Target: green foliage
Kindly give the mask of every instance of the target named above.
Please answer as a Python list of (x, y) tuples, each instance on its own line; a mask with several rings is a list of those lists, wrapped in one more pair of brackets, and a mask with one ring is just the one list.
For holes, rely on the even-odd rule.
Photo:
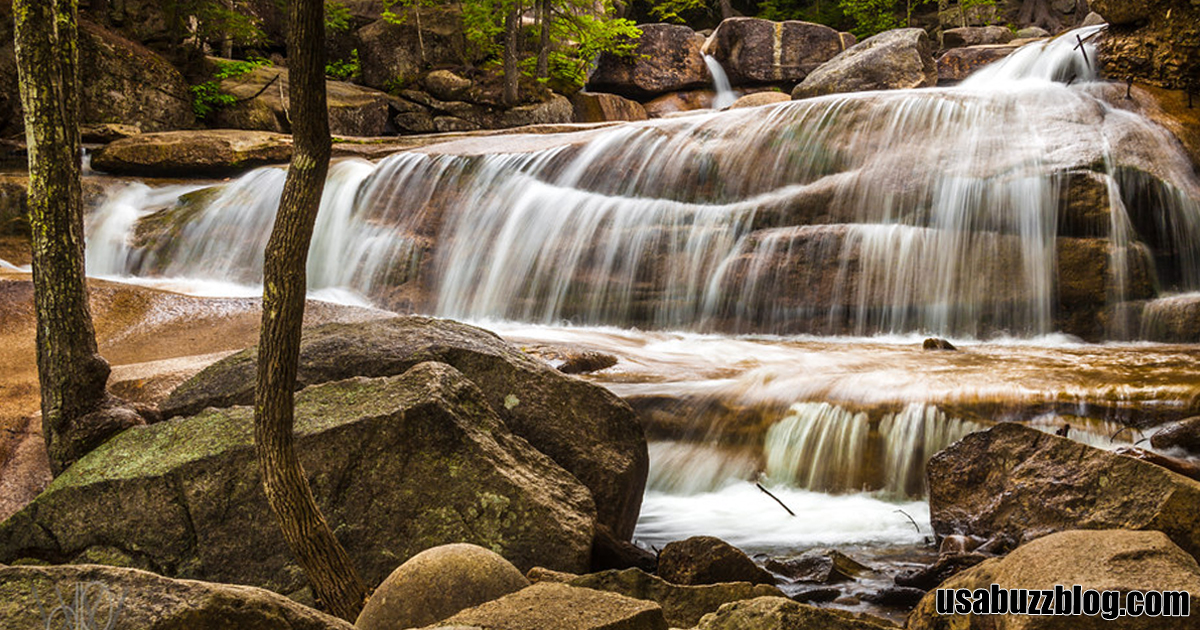
[(338, 60), (332, 61), (326, 64), (325, 72), (327, 76), (342, 80), (348, 80), (360, 76), (361, 72), (359, 57), (357, 49), (352, 49), (349, 60)]
[(339, 32), (343, 32), (347, 31), (351, 28), (352, 16), (350, 9), (340, 2), (333, 0), (327, 0), (325, 3), (325, 27), (327, 31)]
[(800, 20), (822, 24), (837, 28), (841, 27), (845, 19), (840, 6), (836, 0), (813, 1), (809, 0), (764, 0), (758, 4), (759, 10), (757, 17), (776, 21), (795, 20)]
[(844, 15), (852, 19), (856, 25), (850, 30), (858, 37), (865, 38), (883, 31), (900, 27), (904, 25), (895, 10), (895, 2), (891, 0), (839, 0), (838, 4)]
[(403, 90), (408, 87), (408, 79), (403, 77), (396, 77), (386, 81), (383, 87), (385, 92), (390, 94), (397, 95)]
[(586, 81), (587, 68), (602, 52), (626, 58), (635, 54), (638, 40), (642, 33), (633, 21), (625, 19), (615, 19), (582, 13), (556, 20), (551, 25), (551, 40), (576, 42), (574, 46), (561, 46), (550, 50), (548, 56), (550, 78), (581, 88)]
[(255, 58), (247, 61), (233, 60), (215, 60), (216, 69), (213, 74), (213, 79), (190, 87), (193, 97), (192, 104), (193, 110), (197, 117), (203, 119), (217, 109), (231, 105), (237, 102), (236, 97), (223, 92), (220, 87), (220, 82), (225, 79), (238, 77), (248, 73), (259, 67), (272, 65), (269, 60), (261, 58)]
[[(408, 17), (407, 13), (412, 13), (418, 11), (422, 8), (434, 7), (439, 4), (438, 0), (382, 0), (383, 7), (382, 18), (389, 23), (397, 25), (405, 23)], [(394, 9), (398, 8), (404, 13), (398, 13)]]
[(259, 23), (250, 10), (248, 0), (231, 0), (227, 3), (221, 0), (166, 0), (167, 5), (178, 22), (177, 26), (190, 30), (189, 18), (195, 18), (194, 33), (201, 40), (210, 42), (221, 41), (227, 38), (231, 39), (235, 45), (247, 46), (265, 43), (266, 37)]
[(657, 0), (649, 9), (650, 14), (662, 22), (684, 23), (686, 19), (682, 17), (685, 13), (711, 9), (710, 4), (705, 0)]

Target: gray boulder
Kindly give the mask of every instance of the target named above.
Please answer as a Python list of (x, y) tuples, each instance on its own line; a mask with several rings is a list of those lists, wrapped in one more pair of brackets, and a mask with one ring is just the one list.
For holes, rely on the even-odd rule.
[(1010, 29), (1000, 26), (977, 26), (948, 29), (942, 33), (942, 48), (950, 49), (969, 46), (1006, 44), (1014, 39), (1014, 33)]
[(686, 26), (670, 24), (646, 24), (639, 27), (642, 31), (633, 57), (619, 57), (605, 53), (600, 55), (595, 69), (589, 76), (586, 89), (593, 92), (608, 92), (631, 98), (642, 99), (663, 93), (707, 86), (712, 84), (701, 51), (705, 38)]
[[(439, 361), (454, 366), (479, 387), (508, 428), (567, 469), (591, 491), (599, 511), (599, 521), (609, 526), (618, 538), (629, 540), (639, 512), (648, 468), (648, 456), (644, 433), (635, 413), (627, 404), (601, 387), (565, 375), (532, 358), (488, 331), (452, 321), (418, 317), (400, 317), (361, 324), (317, 327), (305, 332), (300, 351), (298, 387), (357, 376), (379, 377), (400, 374), (422, 361)], [(196, 413), (204, 408), (252, 404), (257, 349), (251, 348), (216, 363), (182, 385), (159, 405), (164, 417)]]
[[(477, 387), (448, 365), (424, 363), (395, 378), (355, 378), (308, 388), (296, 396), (295, 445), (321, 510), (366, 582), (375, 586), (401, 562), (432, 546), (469, 541), (496, 551), (520, 567), (545, 566), (567, 570), (587, 568), (596, 509), (587, 490), (558, 465), (509, 432)], [(252, 408), (208, 409), (198, 416), (126, 430), (85, 456), (61, 475), (32, 503), (0, 525), (0, 562), (9, 563), (26, 558), (55, 562), (90, 562), (150, 569), (175, 577), (255, 585), (290, 595), (305, 585), (305, 578), (280, 534), (263, 492), (253, 442)]]
[(909, 28), (886, 31), (869, 38), (848, 49), (811, 73), (792, 92), (793, 100), (837, 93), (860, 91), (928, 87), (936, 85), (938, 76), (929, 38), (923, 29)]
[(775, 83), (793, 84), (804, 79), (809, 73), (844, 50), (841, 34), (827, 26), (794, 20), (775, 22), (759, 18), (734, 17), (722, 21), (705, 45), (705, 52), (721, 63), (732, 85)]

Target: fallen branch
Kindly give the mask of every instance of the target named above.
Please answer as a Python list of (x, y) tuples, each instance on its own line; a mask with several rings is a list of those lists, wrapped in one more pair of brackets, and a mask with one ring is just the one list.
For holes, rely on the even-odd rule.
[[(280, 78), (281, 74), (277, 74), (254, 94), (248, 97), (238, 99), (237, 103), (238, 102), (243, 102), (255, 99), (269, 88), (273, 84)], [(281, 85), (281, 91), (282, 89), (282, 83)]]
[(772, 498), (792, 516), (795, 517), (796, 515), (792, 510), (777, 497), (760, 484), (756, 482), (755, 484), (758, 489)]
[(913, 518), (908, 513), (901, 509), (897, 509), (893, 512), (898, 512), (902, 514), (908, 518), (913, 525), (918, 534), (921, 531), (918, 525)]

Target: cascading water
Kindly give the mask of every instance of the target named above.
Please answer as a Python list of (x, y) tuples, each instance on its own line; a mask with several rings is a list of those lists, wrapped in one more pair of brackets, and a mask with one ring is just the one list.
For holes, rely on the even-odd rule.
[(726, 108), (733, 104), (738, 98), (738, 94), (733, 90), (727, 75), (724, 70), (719, 61), (709, 55), (704, 55), (704, 61), (711, 77), (713, 81), (713, 85), (716, 91), (716, 95), (713, 102), (713, 109), (721, 110)]
[[(349, 161), (333, 168), (310, 260), (311, 288), (338, 287), (360, 293), (382, 305), (461, 318), (628, 325), (735, 332), (866, 334), (917, 331), (963, 336), (1046, 334), (1056, 329), (1094, 337), (1108, 303), (1153, 297), (1155, 268), (1170, 290), (1200, 290), (1200, 193), (1189, 165), (1166, 132), (1138, 115), (1109, 105), (1112, 86), (1091, 81), (1081, 54), (1062, 38), (1037, 49), (1022, 50), (958, 88), (838, 95), (766, 108), (656, 121), (538, 139), (540, 149), (490, 153), (450, 144), (394, 156), (375, 165)], [(90, 245), (106, 274), (210, 275), (254, 283), (261, 271), (261, 254), (283, 176), (279, 169), (263, 169), (228, 185), (177, 227), (178, 239), (136, 239), (132, 256), (109, 256), (112, 234)], [(1106, 269), (1082, 319), (1063, 307), (1062, 277), (1098, 268)], [(1166, 228), (1147, 234), (1132, 230), (1152, 208)], [(1070, 86), (1049, 79), (1073, 78)]]
[[(1200, 184), (1174, 138), (1123, 102), (1124, 87), (1095, 81), (1093, 47), (1076, 50), (1074, 34), (1018, 51), (954, 88), (850, 94), (538, 137), (517, 135), (435, 145), (370, 163), (351, 159), (332, 166), (309, 258), (309, 288), (351, 291), (385, 307), (471, 320), (652, 328), (679, 331), (672, 344), (701, 347), (685, 359), (658, 361), (659, 370), (692, 371), (700, 357), (724, 364), (730, 338), (698, 342), (696, 333), (811, 334), (1030, 338), (1058, 331), (1097, 338), (1137, 334), (1136, 312), (1143, 329), (1182, 301), (1163, 292), (1200, 290)], [(861, 367), (822, 373), (839, 349), (822, 345), (819, 360), (797, 349), (757, 346), (746, 356), (764, 365), (730, 376), (727, 366), (660, 392), (663, 373), (606, 384), (622, 395), (719, 401), (684, 416), (697, 427), (729, 417), (755, 425), (655, 441), (640, 536), (659, 541), (696, 532), (759, 548), (842, 540), (920, 542), (895, 502), (922, 522), (923, 461), (939, 449), (984, 424), (939, 404), (1003, 394), (1037, 399), (1038, 408), (1095, 407), (1091, 391), (1064, 397), (1073, 383), (1053, 383), (1041, 391), (1016, 377), (931, 387), (906, 380), (931, 358), (864, 382)], [(89, 222), (89, 271), (96, 274), (201, 278), (255, 285), (284, 175), (282, 169), (261, 169), (220, 187), (152, 190), (138, 184), (112, 197)], [(745, 513), (764, 504), (756, 479), (817, 521), (791, 521), (771, 504), (762, 528), (746, 532)], [(970, 360), (995, 360), (981, 350), (945, 370), (979, 369)], [(1062, 368), (1046, 359), (1045, 374)]]

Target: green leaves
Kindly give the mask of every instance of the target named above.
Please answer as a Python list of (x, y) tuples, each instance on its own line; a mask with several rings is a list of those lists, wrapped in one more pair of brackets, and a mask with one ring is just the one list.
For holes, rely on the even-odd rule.
[(193, 95), (192, 108), (198, 118), (205, 118), (217, 109), (231, 105), (237, 102), (237, 98), (222, 91), (220, 87), (220, 82), (225, 79), (238, 77), (248, 73), (259, 67), (272, 65), (269, 60), (261, 58), (255, 58), (247, 61), (233, 60), (229, 61), (221, 60), (215, 61), (216, 69), (213, 74), (213, 79), (190, 87)]

